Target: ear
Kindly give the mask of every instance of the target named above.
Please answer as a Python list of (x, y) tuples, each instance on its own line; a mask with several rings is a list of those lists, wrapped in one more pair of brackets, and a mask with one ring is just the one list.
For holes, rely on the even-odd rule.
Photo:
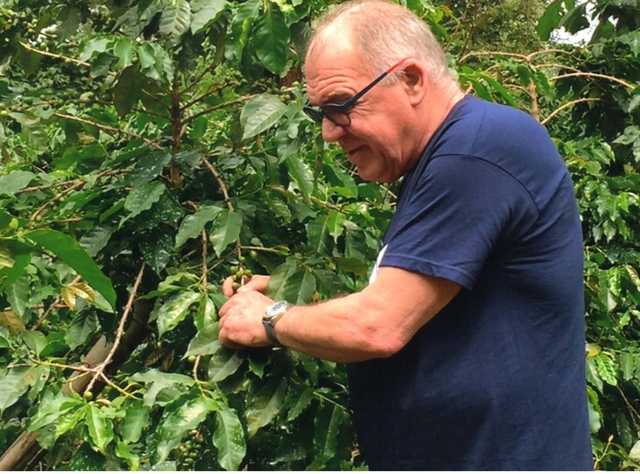
[(428, 84), (427, 71), (421, 64), (412, 61), (407, 64), (400, 75), (400, 80), (411, 105), (414, 106), (418, 105), (422, 102), (427, 91)]

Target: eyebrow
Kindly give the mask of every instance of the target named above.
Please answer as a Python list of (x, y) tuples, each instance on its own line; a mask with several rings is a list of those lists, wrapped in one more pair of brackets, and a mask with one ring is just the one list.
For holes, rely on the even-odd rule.
[(331, 93), (320, 105), (324, 105), (328, 103), (343, 102), (353, 97), (353, 94), (351, 94), (347, 92), (339, 92), (335, 93)]

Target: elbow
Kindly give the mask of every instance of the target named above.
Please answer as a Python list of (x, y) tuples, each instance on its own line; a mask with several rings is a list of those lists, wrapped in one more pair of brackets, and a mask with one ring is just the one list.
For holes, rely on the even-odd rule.
[(371, 352), (373, 356), (372, 358), (390, 358), (400, 352), (405, 345), (405, 342), (401, 340), (396, 334), (391, 334), (387, 333), (386, 335), (378, 334), (370, 343)]

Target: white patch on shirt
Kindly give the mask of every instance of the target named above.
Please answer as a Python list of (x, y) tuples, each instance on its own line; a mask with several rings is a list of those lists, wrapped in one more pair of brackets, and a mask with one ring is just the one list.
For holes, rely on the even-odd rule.
[(383, 258), (388, 246), (388, 244), (381, 249), (381, 250), (378, 255), (376, 262), (369, 278), (369, 285), (370, 285), (376, 280), (378, 272), (379, 266)]

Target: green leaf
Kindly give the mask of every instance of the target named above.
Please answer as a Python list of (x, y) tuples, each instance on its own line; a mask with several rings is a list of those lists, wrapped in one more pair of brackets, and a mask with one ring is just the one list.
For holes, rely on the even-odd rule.
[(143, 373), (137, 373), (130, 377), (131, 380), (144, 383), (150, 385), (145, 394), (143, 399), (146, 406), (151, 406), (155, 404), (157, 396), (161, 391), (174, 385), (192, 386), (195, 382), (192, 378), (185, 375), (162, 372), (156, 369), (151, 369)]
[(197, 398), (185, 402), (167, 416), (160, 425), (157, 432), (157, 437), (158, 441), (156, 462), (162, 462), (167, 458), (172, 449), (178, 446), (185, 434), (189, 431), (198, 427), (205, 419), (210, 412), (216, 408), (213, 404), (211, 400), (206, 400), (202, 398)]
[(188, 30), (191, 22), (191, 8), (189, 4), (186, 0), (170, 0), (164, 9), (160, 20), (159, 33), (162, 35), (170, 36), (176, 43), (180, 36)]
[(216, 217), (222, 210), (220, 207), (212, 205), (205, 205), (200, 207), (196, 213), (186, 216), (179, 228), (175, 242), (175, 247), (180, 248), (188, 239), (196, 237), (200, 235), (205, 225)]
[(200, 356), (213, 354), (219, 351), (221, 347), (221, 345), (218, 339), (218, 328), (216, 324), (198, 332), (194, 338), (190, 342), (184, 357), (195, 356)]
[(220, 382), (236, 372), (242, 364), (244, 360), (244, 358), (240, 356), (238, 352), (219, 346), (218, 350), (213, 355), (210, 360), (208, 368), (208, 376), (210, 381), (215, 382)]
[(313, 441), (315, 453), (315, 457), (311, 465), (306, 469), (315, 470), (319, 470), (325, 468), (326, 462), (336, 457), (338, 442), (338, 436), (341, 428), (347, 418), (346, 414), (343, 409), (337, 406), (331, 405), (319, 410), (315, 419), (315, 427), (314, 431), (315, 435)]
[(215, 305), (206, 295), (203, 295), (200, 301), (197, 313), (194, 319), (194, 324), (199, 332), (205, 332), (214, 325), (217, 317)]
[(271, 3), (265, 14), (260, 20), (254, 34), (254, 41), (256, 54), (260, 62), (273, 74), (280, 75), (284, 72), (287, 65), (287, 61), (289, 44), (289, 30), (282, 14), (275, 4)]
[(268, 94), (262, 94), (247, 102), (241, 113), (240, 122), (243, 129), (243, 133), (242, 140), (246, 140), (255, 136), (265, 131), (277, 123), (279, 119), (283, 116), (287, 109), (286, 105), (278, 97)]
[(123, 116), (130, 112), (142, 95), (142, 89), (144, 85), (144, 79), (139, 73), (136, 66), (129, 66), (123, 70), (119, 76), (116, 85), (112, 88), (114, 104), (119, 115)]
[(294, 405), (290, 407), (287, 417), (287, 421), (291, 422), (295, 420), (311, 403), (313, 399), (314, 390), (310, 387), (306, 387), (303, 391), (298, 397)]
[(24, 342), (36, 355), (40, 355), (41, 351), (44, 349), (47, 344), (47, 339), (44, 334), (38, 331), (26, 331), (21, 334), (21, 336)]
[(328, 232), (333, 238), (336, 243), (338, 239), (344, 231), (344, 226), (345, 218), (344, 214), (343, 214), (333, 210), (329, 212), (327, 220)]
[(249, 437), (253, 437), (259, 429), (269, 424), (280, 411), (283, 405), (287, 384), (287, 379), (277, 380), (273, 379), (270, 383), (263, 386), (258, 393), (253, 396), (248, 404), (245, 414), (247, 422), (247, 428)]
[(237, 241), (239, 237), (243, 221), (243, 217), (241, 213), (236, 211), (225, 210), (220, 212), (214, 228), (213, 232), (210, 236), (210, 240), (213, 245), (214, 251), (219, 257), (229, 244)]
[(547, 7), (544, 13), (538, 22), (537, 29), (540, 38), (544, 41), (548, 40), (551, 33), (556, 27), (558, 27), (562, 19), (562, 5), (565, 0), (553, 0)]
[(165, 333), (175, 328), (186, 316), (191, 305), (199, 300), (200, 294), (193, 291), (185, 291), (174, 296), (162, 305), (158, 311), (157, 316), (157, 322), (159, 334), (161, 336)]
[[(59, 418), (71, 412), (79, 411), (85, 405), (81, 399), (68, 396), (61, 392), (54, 394), (50, 392), (45, 394), (43, 398), (37, 407), (37, 412), (31, 419), (28, 429), (33, 432), (41, 429), (49, 425), (56, 423)], [(2, 383), (0, 390), (1, 391), (4, 385)]]
[(120, 432), (125, 443), (135, 443), (139, 440), (144, 429), (148, 426), (150, 413), (150, 408), (140, 400), (135, 400), (128, 404), (125, 416), (120, 427)]
[(90, 257), (94, 257), (106, 246), (114, 232), (114, 228), (106, 226), (97, 226), (90, 230), (80, 238), (79, 243), (81, 247), (83, 247)]
[(76, 271), (95, 290), (102, 295), (114, 309), (116, 305), (116, 295), (110, 279), (105, 275), (91, 258), (75, 239), (63, 233), (49, 229), (43, 229), (31, 232), (25, 235), (31, 240), (45, 249), (51, 252)]
[(26, 392), (30, 385), (36, 382), (36, 376), (40, 376), (39, 368), (15, 368), (8, 371), (6, 375), (0, 377), (0, 416), (9, 407), (16, 403), (22, 395)]
[(159, 176), (162, 172), (165, 166), (167, 166), (171, 160), (171, 154), (166, 152), (160, 152), (156, 153), (150, 153), (137, 160), (128, 180), (132, 186), (136, 187), (152, 180)]
[(308, 243), (312, 254), (321, 255), (327, 255), (329, 252), (329, 233), (330, 229), (329, 224), (329, 214), (319, 216), (307, 225), (307, 231)]
[(288, 259), (285, 263), (279, 266), (272, 272), (272, 276), (268, 284), (268, 295), (275, 300), (285, 300), (294, 304), (304, 304), (309, 302), (316, 289), (317, 284), (315, 276), (307, 269), (297, 266), (296, 262), (292, 259)]
[(130, 213), (125, 220), (130, 219), (151, 208), (153, 204), (157, 202), (166, 189), (165, 185), (159, 181), (152, 181), (136, 187), (130, 192), (125, 201), (124, 206)]
[(291, 155), (286, 160), (287, 168), (291, 177), (295, 182), (305, 198), (307, 198), (312, 194), (314, 180), (312, 172), (309, 166), (299, 156)]
[(193, 13), (191, 21), (191, 30), (194, 35), (199, 31), (218, 15), (226, 7), (226, 0), (194, 0), (191, 5)]
[(140, 462), (139, 456), (134, 453), (125, 442), (121, 440), (117, 440), (115, 451), (116, 456), (128, 462), (129, 470), (134, 471), (139, 470)]
[(119, 37), (115, 42), (114, 49), (114, 53), (117, 58), (118, 56), (118, 62), (115, 68), (123, 69), (133, 64), (135, 53), (134, 44), (129, 38), (125, 37)]
[(139, 243), (139, 247), (145, 261), (157, 274), (161, 273), (169, 262), (172, 256), (171, 250), (174, 243), (173, 231), (166, 229), (154, 233), (143, 239)]
[(29, 304), (30, 286), (30, 281), (27, 275), (23, 275), (5, 289), (5, 295), (9, 304), (19, 318), (24, 318), (27, 309)]
[(86, 412), (85, 421), (87, 425), (90, 437), (94, 446), (104, 453), (107, 447), (114, 437), (112, 420), (108, 417), (105, 412), (92, 403), (89, 406)]
[(73, 350), (82, 345), (86, 342), (88, 338), (98, 330), (100, 326), (99, 322), (95, 314), (90, 314), (88, 315), (81, 315), (75, 318), (72, 322), (64, 336), (64, 340), (69, 349)]
[(213, 435), (213, 443), (218, 451), (217, 461), (226, 470), (238, 470), (246, 453), (246, 445), (244, 433), (242, 425), (237, 415), (231, 408), (225, 406), (216, 412), (216, 428)]
[(0, 177), (0, 195), (6, 195), (13, 196), (17, 192), (24, 188), (35, 178), (35, 174), (27, 171), (22, 171), (18, 170), (12, 172), (7, 175)]

